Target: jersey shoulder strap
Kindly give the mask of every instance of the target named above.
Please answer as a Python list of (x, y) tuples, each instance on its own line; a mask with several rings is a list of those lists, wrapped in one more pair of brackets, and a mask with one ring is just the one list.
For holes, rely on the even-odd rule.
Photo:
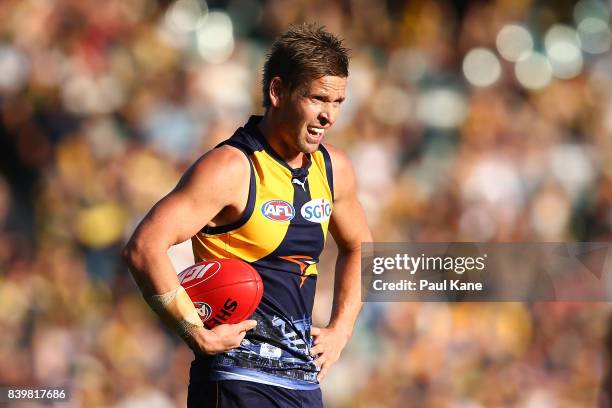
[(234, 230), (242, 226), (248, 221), (252, 214), (255, 205), (256, 191), (256, 180), (254, 167), (251, 157), (254, 151), (261, 150), (261, 146), (256, 139), (244, 132), (243, 128), (239, 128), (232, 137), (218, 144), (215, 148), (227, 145), (238, 149), (245, 155), (249, 163), (250, 169), (250, 180), (247, 204), (243, 213), (239, 219), (233, 223), (225, 225), (212, 227), (213, 226), (205, 226), (200, 232), (211, 235), (222, 234)]

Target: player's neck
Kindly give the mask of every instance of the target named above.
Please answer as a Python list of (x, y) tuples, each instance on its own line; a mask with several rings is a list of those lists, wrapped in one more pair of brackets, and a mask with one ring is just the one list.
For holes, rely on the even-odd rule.
[(286, 143), (284, 141), (282, 135), (282, 128), (279, 122), (275, 120), (271, 114), (266, 113), (258, 124), (257, 126), (266, 139), (271, 148), (292, 168), (297, 168), (305, 166), (308, 162), (308, 158), (303, 152), (296, 150)]

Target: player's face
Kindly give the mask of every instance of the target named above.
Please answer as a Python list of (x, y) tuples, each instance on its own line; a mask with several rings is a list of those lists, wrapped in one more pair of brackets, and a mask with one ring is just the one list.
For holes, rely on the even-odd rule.
[(326, 76), (313, 80), (307, 85), (292, 92), (283, 107), (284, 141), (291, 148), (302, 153), (312, 153), (317, 150), (327, 131), (335, 122), (339, 113), (340, 105), (345, 98), (346, 78), (334, 76)]

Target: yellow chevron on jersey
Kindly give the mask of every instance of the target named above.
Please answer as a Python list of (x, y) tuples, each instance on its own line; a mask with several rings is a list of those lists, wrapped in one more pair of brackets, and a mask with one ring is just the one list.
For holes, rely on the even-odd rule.
[(323, 146), (309, 156), (309, 162), (305, 168), (292, 169), (273, 151), (257, 128), (258, 117), (252, 117), (245, 127), (239, 129), (232, 137), (221, 144), (233, 146), (246, 153), (251, 165), (251, 176), (248, 202), (243, 215), (236, 223), (225, 226), (204, 228), (192, 238), (192, 245), (196, 261), (213, 258), (238, 258), (262, 268), (287, 272), (301, 276), (300, 288), (307, 276), (317, 276), (317, 262), (324, 245), (333, 206), (333, 180), (329, 155)]

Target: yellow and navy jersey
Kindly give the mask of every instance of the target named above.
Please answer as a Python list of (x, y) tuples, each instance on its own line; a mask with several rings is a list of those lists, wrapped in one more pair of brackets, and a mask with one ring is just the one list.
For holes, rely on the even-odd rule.
[(263, 299), (252, 317), (259, 322), (256, 328), (248, 333), (241, 346), (229, 352), (208, 358), (196, 358), (192, 367), (192, 376), (207, 376), (209, 380), (239, 379), (264, 383), (295, 389), (313, 389), (318, 387), (316, 376), (318, 370), (308, 352), (313, 343), (310, 335), (311, 319), (318, 271), (317, 264), (324, 246), (333, 206), (333, 182), (331, 161), (328, 153), (323, 146), (308, 156), (308, 164), (301, 168), (293, 169), (275, 153), (257, 127), (261, 117), (253, 116), (244, 127), (238, 129), (232, 137), (219, 145), (230, 145), (240, 150), (248, 157), (251, 168), (249, 194), (245, 211), (237, 222), (226, 226), (212, 227), (207, 226), (191, 239), (196, 261), (214, 258), (237, 258), (250, 263), (260, 274), (264, 283)]

